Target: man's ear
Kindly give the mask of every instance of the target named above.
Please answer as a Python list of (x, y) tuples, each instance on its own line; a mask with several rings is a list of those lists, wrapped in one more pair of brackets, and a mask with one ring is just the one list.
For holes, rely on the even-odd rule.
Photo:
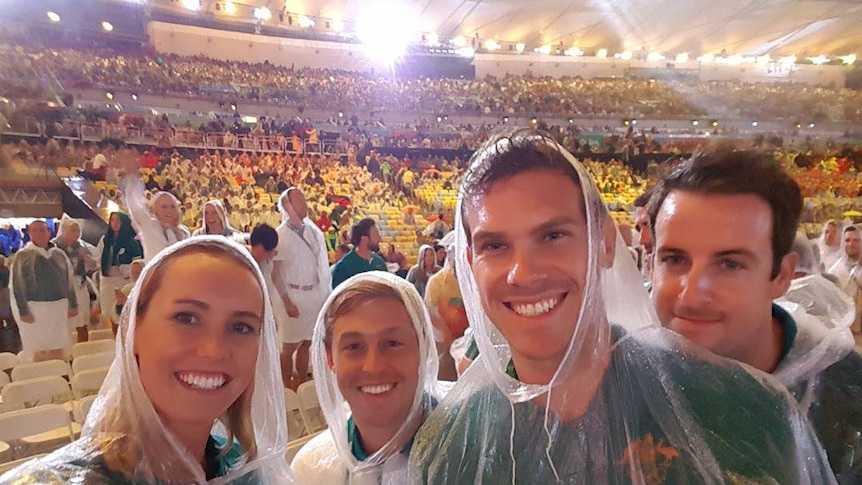
[(472, 251), (471, 246), (467, 246), (465, 249), (466, 253), (466, 258), (469, 266), (472, 268)]
[(331, 350), (331, 347), (327, 347), (325, 351), (327, 363), (330, 369), (334, 369), (334, 362)]
[(601, 225), (602, 237), (602, 243), (599, 254), (599, 258), (600, 268), (606, 269), (612, 267), (614, 263), (615, 251), (617, 239), (617, 228), (610, 216), (606, 216)]
[(794, 252), (790, 252), (782, 258), (778, 273), (771, 283), (771, 298), (774, 299), (781, 297), (787, 292), (795, 274), (798, 261), (798, 254)]

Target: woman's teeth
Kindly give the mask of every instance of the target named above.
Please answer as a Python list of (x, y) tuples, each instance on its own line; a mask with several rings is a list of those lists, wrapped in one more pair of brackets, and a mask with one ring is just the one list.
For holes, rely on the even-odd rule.
[(213, 390), (222, 387), (226, 381), (226, 376), (222, 374), (217, 376), (211, 375), (208, 376), (186, 372), (177, 374), (178, 379), (192, 388), (204, 390)]

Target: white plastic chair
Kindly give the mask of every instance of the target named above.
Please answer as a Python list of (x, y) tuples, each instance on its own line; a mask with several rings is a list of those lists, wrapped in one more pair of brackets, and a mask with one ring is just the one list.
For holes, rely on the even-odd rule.
[(291, 389), (285, 387), (285, 396), (286, 414), (288, 429), (288, 441), (292, 441), (300, 438), (308, 434), (305, 421), (302, 415), (300, 403), (297, 393)]
[(300, 402), (300, 411), (309, 433), (314, 433), (322, 430), (327, 427), (326, 422), (319, 404), (314, 380), (301, 384), (297, 390), (297, 394)]
[(80, 399), (87, 396), (97, 394), (108, 373), (109, 367), (98, 368), (82, 371), (73, 375), (71, 383), (72, 393), (75, 399)]
[(13, 382), (51, 376), (67, 377), (71, 375), (71, 369), (68, 363), (62, 360), (48, 360), (39, 362), (20, 364), (12, 369), (11, 377)]
[(113, 333), (112, 329), (99, 329), (97, 330), (93, 330), (88, 333), (88, 337), (90, 342), (106, 340), (110, 340), (113, 341), (115, 337)]
[(6, 371), (22, 363), (17, 354), (12, 353), (8, 352), (2, 352), (0, 355), (0, 371)]
[(92, 341), (77, 343), (72, 347), (72, 359), (73, 361), (80, 356), (108, 352), (115, 352), (115, 342), (112, 340), (98, 340), (96, 341)]
[(72, 361), (72, 375), (76, 374), (82, 371), (106, 367), (110, 367), (115, 357), (115, 352), (104, 352), (95, 354), (83, 355)]
[(76, 434), (80, 432), (80, 428), (73, 425), (66, 410), (60, 405), (44, 405), (31, 408), (7, 413), (0, 415), (0, 439), (10, 444), (13, 449), (13, 459), (20, 459), (38, 453), (46, 453), (74, 441)]
[(0, 393), (4, 405), (22, 405), (26, 408), (47, 404), (65, 403), (71, 400), (72, 395), (69, 384), (64, 378), (57, 376), (51, 376), (14, 382), (5, 386)]
[(37, 454), (39, 455), (34, 455), (4, 463), (0, 463), (0, 475), (19, 466), (23, 465), (28, 462), (32, 460), (40, 458), (47, 454)]
[(96, 395), (89, 395), (91, 396), (86, 396), (75, 402), (73, 413), (74, 418), (77, 423), (83, 426), (87, 416), (94, 402), (98, 396)]

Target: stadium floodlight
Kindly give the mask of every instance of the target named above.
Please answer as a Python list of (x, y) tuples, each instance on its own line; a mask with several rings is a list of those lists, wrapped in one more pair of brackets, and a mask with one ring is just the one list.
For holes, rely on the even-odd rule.
[(692, 120), (692, 125), (694, 126), (698, 126), (699, 124), (699, 120)]
[(457, 49), (456, 52), (459, 56), (467, 58), (471, 58), (475, 56), (475, 49), (474, 49), (470, 47), (464, 47)]
[(596, 57), (602, 58), (606, 58), (608, 55), (608, 50), (605, 48), (600, 48), (596, 53)]
[(623, 51), (625, 52), (618, 53), (614, 55), (615, 58), (624, 60), (628, 60), (632, 59), (632, 52), (628, 51)]
[(847, 65), (851, 65), (855, 63), (856, 59), (856, 55), (854, 54), (850, 54), (848, 55), (839, 57), (843, 63)]
[(771, 61), (771, 56), (768, 54), (760, 56), (756, 56), (756, 63), (760, 65), (765, 65), (770, 63)]
[(110, 32), (113, 31), (114, 27), (113, 26), (110, 22), (106, 21), (102, 21), (101, 24), (102, 29), (106, 32)]
[(192, 11), (196, 11), (200, 10), (201, 6), (201, 4), (200, 0), (181, 0), (181, 2), (182, 6), (188, 10)]
[(492, 39), (487, 39), (483, 44), (486, 50), (492, 51), (494, 50), (498, 50), (502, 47), (499, 43)]
[(780, 63), (787, 64), (795, 64), (798, 58), (794, 55), (789, 56), (781, 57), (778, 62)]
[(58, 13), (52, 11), (48, 11), (46, 14), (49, 20), (54, 23), (60, 22), (61, 19)]
[(689, 61), (689, 54), (684, 52), (676, 55), (675, 59), (677, 63), (685, 63)]
[(311, 28), (315, 26), (315, 21), (311, 18), (305, 15), (300, 15), (298, 18), (298, 25), (303, 28)]
[(715, 61), (715, 56), (711, 54), (703, 54), (697, 58), (697, 61), (701, 63), (711, 63)]
[(390, 1), (381, 0), (373, 3), (363, 3), (363, 9), (358, 17), (356, 27), (358, 39), (365, 45), (367, 53), (370, 57), (378, 59), (388, 64), (392, 64), (403, 55), (408, 45), (419, 37), (419, 33), (423, 31), (420, 25), (419, 18), (407, 5)]
[(338, 19), (334, 19), (330, 24), (332, 30), (337, 33), (342, 33), (345, 29), (345, 27), (344, 22)]
[(570, 48), (565, 50), (564, 53), (566, 56), (570, 56), (579, 57), (584, 55), (584, 51), (576, 47), (572, 47)]
[(435, 46), (439, 44), (439, 36), (437, 33), (431, 32), (427, 34), (426, 34), (425, 38), (426, 40), (426, 44), (430, 46)]
[(808, 124), (808, 128), (812, 129), (815, 128), (815, 122), (814, 124), (813, 122)]
[(224, 12), (229, 15), (234, 15), (236, 12), (236, 5), (232, 2), (229, 1), (224, 4)]
[(820, 65), (828, 63), (830, 59), (824, 55), (820, 55), (815, 57), (809, 57), (808, 60), (814, 64), (816, 65)]
[(516, 51), (520, 53), (523, 53), (525, 50), (526, 49), (526, 45), (523, 43), (517, 43), (515, 46)]
[(272, 17), (272, 13), (269, 8), (265, 7), (259, 7), (254, 9), (253, 14), (254, 18), (260, 21), (269, 21)]
[(760, 124), (756, 121), (752, 121), (752, 124), (751, 122), (752, 127), (758, 127), (759, 125)]
[(654, 52), (650, 52), (647, 56), (647, 61), (652, 62), (656, 62), (665, 60), (665, 56), (659, 52), (658, 52), (652, 51)]
[(536, 51), (541, 54), (548, 55), (551, 53), (552, 49), (553, 48), (549, 45), (544, 45), (542, 46), (537, 48)]
[(463, 47), (466, 45), (467, 39), (463, 36), (457, 36), (451, 40), (452, 45), (456, 47)]

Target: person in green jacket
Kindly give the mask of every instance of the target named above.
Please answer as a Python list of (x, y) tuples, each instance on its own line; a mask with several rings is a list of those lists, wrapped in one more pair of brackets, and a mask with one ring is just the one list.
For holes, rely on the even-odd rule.
[(495, 136), (474, 154), (460, 190), (456, 241), (457, 271), (469, 319), (481, 354), (418, 431), (409, 459), (413, 483), (564, 483), (587, 484), (744, 483), (835, 483), (824, 452), (788, 392), (764, 374), (701, 351), (660, 326), (634, 263), (585, 168), (551, 138), (533, 130), (519, 130)]
[[(803, 205), (800, 187), (768, 153), (718, 150), (682, 162), (657, 185), (648, 208), (655, 237), (653, 293), (657, 313), (664, 325), (714, 353), (744, 363), (774, 376), (791, 390), (810, 419), (826, 451), (839, 483), (862, 483), (862, 354), (856, 348), (850, 328), (854, 318), (852, 301), (832, 303), (830, 310), (838, 313), (836, 320), (824, 323), (797, 306), (785, 310), (773, 302), (787, 293), (798, 273), (797, 264), (800, 254), (792, 250)], [(833, 285), (816, 273), (824, 285)], [(811, 312), (825, 313), (809, 305)], [(844, 316), (839, 307), (850, 309)]]

